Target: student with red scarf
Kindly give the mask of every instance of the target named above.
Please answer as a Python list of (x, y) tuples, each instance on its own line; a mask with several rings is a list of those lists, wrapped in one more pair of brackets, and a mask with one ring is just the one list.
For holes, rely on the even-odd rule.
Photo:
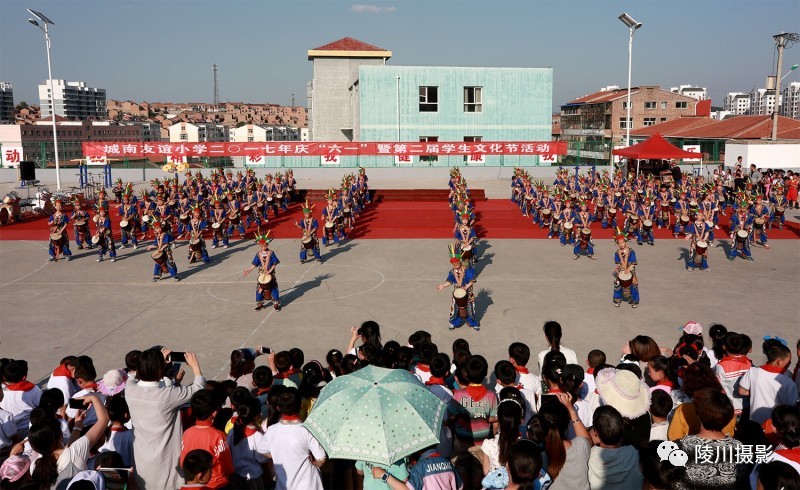
[(40, 388), (27, 380), (28, 370), (28, 363), (23, 360), (11, 360), (2, 367), (3, 398), (0, 402), (0, 408), (10, 413), (14, 417), (19, 437), (26, 437), (28, 433), (30, 412), (39, 405), (42, 392)]

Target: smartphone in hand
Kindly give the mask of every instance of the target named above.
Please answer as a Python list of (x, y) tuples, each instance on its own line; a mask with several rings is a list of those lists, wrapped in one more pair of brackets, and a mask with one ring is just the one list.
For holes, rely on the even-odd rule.
[(80, 399), (70, 398), (68, 401), (68, 408), (73, 409), (82, 410), (86, 408), (85, 403), (84, 405), (84, 400)]
[(271, 348), (264, 346), (262, 346), (260, 350), (261, 354), (270, 354), (271, 352)]
[(180, 363), (186, 362), (185, 352), (173, 351), (169, 354), (169, 359), (167, 359), (171, 362)]

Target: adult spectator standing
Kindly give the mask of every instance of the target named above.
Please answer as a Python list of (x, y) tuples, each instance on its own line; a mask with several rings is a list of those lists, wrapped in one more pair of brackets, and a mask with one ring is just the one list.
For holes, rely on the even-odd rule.
[(137, 483), (141, 489), (172, 489), (180, 487), (180, 476), (178, 472), (178, 464), (182, 446), (182, 431), (178, 417), (181, 406), (190, 402), (193, 394), (204, 388), (206, 382), (194, 353), (186, 352), (186, 365), (193, 370), (194, 377), (193, 384), (187, 387), (166, 384), (164, 378), (166, 367), (165, 362), (171, 351), (151, 348), (141, 354), (136, 377), (128, 380), (125, 390), (125, 397), (128, 404), (134, 432), (133, 444)]
[(682, 171), (677, 163), (678, 162), (674, 160), (670, 162), (670, 170), (672, 174), (673, 180), (677, 189), (682, 183)]

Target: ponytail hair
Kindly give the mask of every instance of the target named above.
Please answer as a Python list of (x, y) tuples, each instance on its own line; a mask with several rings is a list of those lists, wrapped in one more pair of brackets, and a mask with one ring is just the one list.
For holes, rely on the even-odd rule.
[(560, 351), (560, 343), (562, 335), (562, 330), (561, 326), (558, 322), (554, 321), (547, 321), (543, 327), (544, 333), (550, 345), (550, 351)]
[(545, 450), (548, 457), (548, 472), (553, 480), (556, 480), (562, 469), (566, 460), (566, 452), (563, 441), (566, 439), (566, 434), (569, 424), (569, 413), (566, 407), (559, 403), (544, 403), (537, 414), (543, 434), (545, 438)]
[(498, 440), (499, 455), (498, 459), (500, 464), (504, 465), (508, 462), (512, 447), (519, 438), (519, 429), (524, 412), (521, 404), (513, 398), (506, 398), (499, 403), (497, 410), (497, 419), (500, 426)]
[(33, 479), (43, 487), (49, 487), (55, 484), (58, 476), (57, 460), (54, 455), (54, 451), (60, 448), (63, 436), (59, 422), (54, 418), (44, 418), (30, 427), (29, 436), (29, 441), (33, 449), (42, 456), (38, 459), (34, 470), (32, 473)]

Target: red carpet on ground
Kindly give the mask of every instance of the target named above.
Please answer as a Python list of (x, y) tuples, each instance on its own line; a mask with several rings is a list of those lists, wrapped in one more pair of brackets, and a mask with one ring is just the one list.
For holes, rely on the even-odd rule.
[[(358, 218), (350, 237), (360, 239), (407, 239), (452, 238), (454, 231), (454, 217), (445, 198), (441, 201), (416, 200), (407, 202), (393, 199), (381, 200), (381, 191), (377, 190), (374, 200)], [(477, 219), (476, 230), (481, 238), (492, 239), (519, 239), (523, 238), (546, 239), (546, 231), (533, 224), (530, 217), (523, 217), (517, 207), (507, 199), (479, 200), (475, 203)], [(0, 228), (0, 240), (47, 240), (49, 235), (46, 218), (20, 223), (16, 223)], [(261, 231), (272, 230), (272, 236), (278, 239), (288, 239), (299, 238), (301, 233), (294, 223), (302, 218), (301, 206), (293, 203), (288, 212), (282, 212), (277, 218), (271, 217), (269, 224), (263, 227)], [(800, 239), (800, 225), (787, 221), (783, 230), (773, 229), (768, 232), (769, 239)], [(599, 222), (591, 226), (593, 239), (612, 238), (612, 229), (602, 229)], [(721, 217), (720, 224), (721, 230), (716, 231), (718, 239), (727, 237), (729, 216)], [(119, 218), (114, 204), (111, 210), (115, 238), (119, 238)], [(656, 230), (654, 232), (656, 240), (673, 239), (671, 230)], [(324, 202), (317, 201), (313, 216), (319, 218)], [(248, 237), (252, 236), (256, 226), (252, 226), (248, 231)], [(73, 238), (73, 226), (68, 226), (69, 236)], [(235, 237), (238, 238), (238, 231), (234, 231)]]

